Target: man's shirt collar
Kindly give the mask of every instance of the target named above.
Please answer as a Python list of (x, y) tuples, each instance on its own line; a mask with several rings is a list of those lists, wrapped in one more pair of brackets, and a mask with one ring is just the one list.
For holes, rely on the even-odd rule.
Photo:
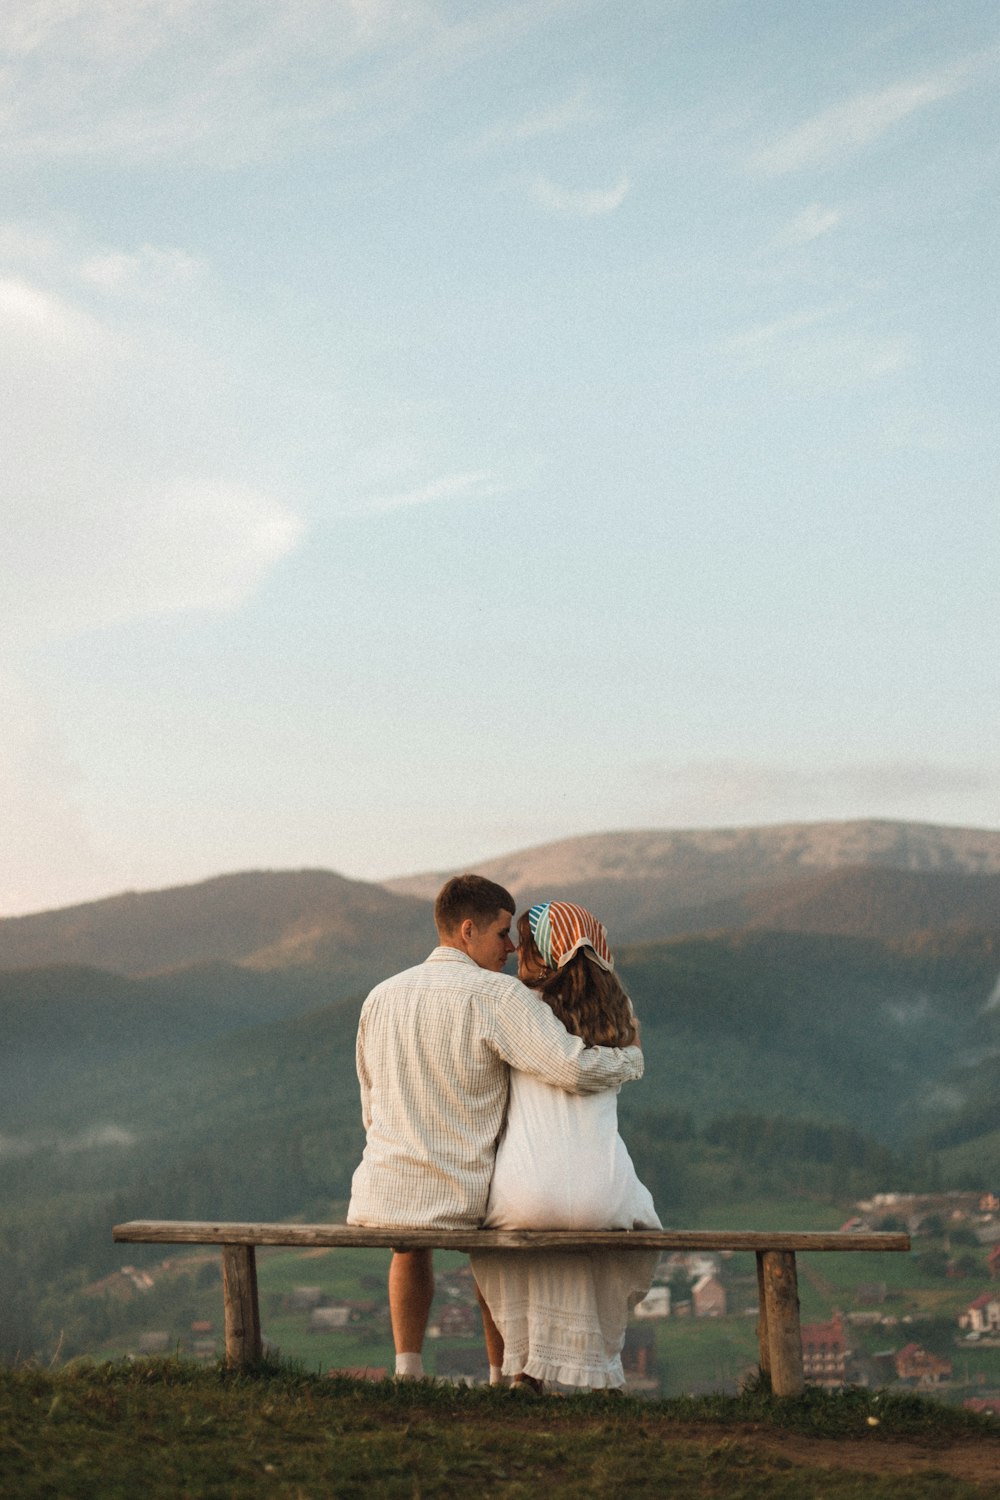
[(435, 948), (429, 956), (426, 962), (458, 962), (477, 968), (479, 967), (471, 957), (462, 950), (450, 946), (442, 945)]

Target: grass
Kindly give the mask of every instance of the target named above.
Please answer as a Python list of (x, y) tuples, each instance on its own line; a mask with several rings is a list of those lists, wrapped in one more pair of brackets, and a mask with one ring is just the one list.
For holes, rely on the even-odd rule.
[[(523, 1500), (543, 1489), (548, 1500), (588, 1500), (607, 1495), (701, 1497), (713, 1500), (979, 1500), (1000, 1490), (947, 1472), (956, 1444), (988, 1449), (1000, 1473), (1000, 1434), (989, 1420), (907, 1396), (811, 1392), (798, 1401), (781, 1401), (758, 1389), (732, 1399), (716, 1397), (652, 1403), (599, 1396), (522, 1402), (505, 1393), (430, 1385), (365, 1384), (324, 1378), (282, 1364), (249, 1376), (169, 1360), (69, 1367), (59, 1372), (27, 1367), (0, 1375), (0, 1494), (66, 1500), (155, 1500), (159, 1497), (335, 1497), (348, 1500), (420, 1500), (469, 1494)], [(902, 1441), (915, 1439), (935, 1453), (919, 1472), (885, 1463)], [(831, 1462), (829, 1439), (842, 1440), (862, 1456), (846, 1468)], [(821, 1454), (810, 1451), (813, 1440), (825, 1440)]]
[(685, 1396), (690, 1391), (722, 1386), (737, 1379), (741, 1373), (757, 1366), (759, 1355), (755, 1318), (726, 1317), (717, 1319), (667, 1319), (654, 1323), (660, 1380), (663, 1396), (670, 1398)]

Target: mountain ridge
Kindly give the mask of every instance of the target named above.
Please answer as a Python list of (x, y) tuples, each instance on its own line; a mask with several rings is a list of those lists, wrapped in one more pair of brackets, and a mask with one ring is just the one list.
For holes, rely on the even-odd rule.
[[(876, 819), (674, 830), (622, 830), (582, 835), (532, 846), (476, 863), (475, 869), (505, 884), (516, 894), (529, 882), (540, 878), (562, 881), (585, 878), (628, 879), (659, 872), (681, 853), (696, 854), (706, 861), (732, 855), (740, 848), (756, 862), (830, 868), (847, 865), (884, 864), (894, 868), (988, 874), (1000, 873), (1000, 830)], [(380, 882), (386, 889), (414, 895), (430, 893), (462, 867), (391, 878)]]
[(399, 968), (417, 961), (433, 939), (433, 924), (426, 900), (388, 891), (375, 883), (355, 881), (328, 870), (244, 871), (150, 892), (131, 892), (52, 911), (0, 919), (0, 969), (15, 970), (64, 963), (95, 967), (137, 978), (206, 963), (221, 962), (259, 970), (334, 963), (364, 979), (370, 973), (373, 947)]
[[(477, 870), (509, 887), (520, 905), (557, 894), (598, 911), (615, 943), (651, 941), (690, 932), (753, 927), (898, 936), (922, 930), (1000, 933), (1000, 832), (870, 820), (850, 823), (787, 824), (741, 829), (643, 831), (593, 835), (541, 845), (478, 864)], [(380, 977), (419, 961), (435, 943), (431, 900), (447, 872), (428, 873), (384, 883), (356, 881), (324, 869), (244, 871), (156, 891), (127, 893), (48, 912), (0, 919), (0, 970), (16, 971), (69, 963), (141, 979), (216, 964), (267, 974), (313, 971), (336, 975), (338, 986), (367, 987)]]

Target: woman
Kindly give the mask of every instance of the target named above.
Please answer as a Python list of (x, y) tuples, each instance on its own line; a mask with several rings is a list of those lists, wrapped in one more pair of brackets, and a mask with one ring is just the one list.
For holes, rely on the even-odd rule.
[[(593, 1389), (620, 1388), (624, 1383), (621, 1355), (629, 1306), (646, 1295), (658, 1257), (656, 1252), (597, 1250), (590, 1252), (476, 1252), (471, 1258), (476, 1281), (504, 1343), (502, 1373), (538, 1389), (543, 1381)], [(506, 1126), (497, 1154), (485, 1228), (633, 1229), (661, 1227), (649, 1192), (639, 1181), (617, 1129), (617, 1090), (587, 1095), (569, 1095), (529, 1075), (514, 1072)], [(567, 901), (536, 904), (519, 919), (518, 975), (586, 1045), (627, 1046), (638, 1040), (632, 1004), (614, 974), (605, 928), (589, 911)]]

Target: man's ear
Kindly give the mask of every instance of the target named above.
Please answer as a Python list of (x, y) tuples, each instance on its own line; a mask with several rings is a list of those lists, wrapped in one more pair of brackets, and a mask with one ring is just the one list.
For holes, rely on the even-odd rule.
[(472, 918), (467, 918), (460, 923), (459, 932), (459, 936), (465, 944), (469, 942), (475, 930), (475, 924)]

